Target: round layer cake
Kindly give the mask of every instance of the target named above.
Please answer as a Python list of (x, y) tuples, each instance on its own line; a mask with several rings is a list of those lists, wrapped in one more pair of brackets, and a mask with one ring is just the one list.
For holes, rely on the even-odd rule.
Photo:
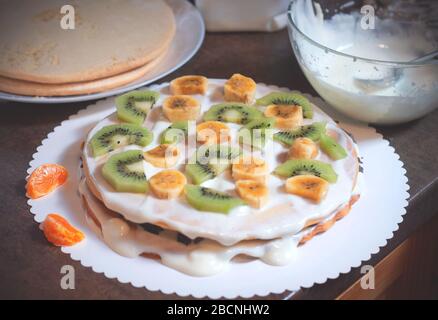
[[(266, 184), (269, 194), (267, 201), (259, 209), (245, 204), (234, 207), (225, 214), (211, 211), (199, 210), (189, 203), (184, 193), (174, 199), (160, 199), (150, 192), (117, 192), (102, 173), (102, 168), (111, 157), (129, 150), (149, 151), (160, 145), (162, 133), (172, 124), (163, 111), (163, 102), (171, 95), (168, 83), (152, 88), (160, 94), (155, 103), (155, 107), (147, 114), (147, 118), (140, 126), (148, 129), (152, 136), (150, 143), (143, 147), (134, 144), (122, 146), (96, 157), (91, 148), (91, 140), (103, 128), (110, 125), (119, 125), (123, 123), (115, 113), (99, 122), (89, 133), (84, 146), (83, 161), (86, 180), (89, 189), (105, 208), (122, 216), (127, 222), (137, 224), (151, 224), (176, 231), (191, 239), (202, 238), (212, 240), (224, 246), (232, 246), (242, 241), (253, 240), (269, 240), (295, 235), (306, 228), (334, 217), (345, 208), (349, 208), (350, 202), (357, 194), (357, 179), (359, 168), (357, 146), (347, 133), (343, 130), (327, 115), (315, 105), (311, 105), (313, 116), (302, 120), (301, 126), (324, 123), (327, 135), (335, 137), (337, 142), (347, 153), (342, 159), (335, 160), (320, 149), (314, 160), (331, 166), (336, 175), (336, 181), (331, 181), (323, 201), (316, 202), (295, 194), (288, 193), (285, 189), (285, 178), (272, 173), (287, 160), (288, 148), (277, 140), (267, 138), (262, 148), (253, 150), (253, 156), (265, 160), (270, 172), (266, 179)], [(224, 88), (225, 80), (209, 80), (205, 94), (192, 95), (200, 104), (200, 113), (196, 120), (198, 125), (204, 121), (205, 113), (213, 107), (225, 102)], [(202, 187), (213, 189), (237, 198), (235, 182), (229, 168), (213, 178), (202, 183)], [(189, 130), (188, 139), (175, 144), (181, 150), (179, 159), (171, 168), (187, 175), (186, 164), (200, 146), (192, 136), (197, 134)], [(227, 122), (231, 146), (241, 147), (238, 133), (243, 124)], [(144, 160), (142, 166), (147, 179), (164, 170)], [(280, 89), (259, 84), (255, 88), (255, 99), (260, 98)], [(264, 113), (267, 106), (247, 105)], [(283, 129), (274, 129), (274, 134), (285, 131)], [(188, 176), (188, 184), (194, 183)]]

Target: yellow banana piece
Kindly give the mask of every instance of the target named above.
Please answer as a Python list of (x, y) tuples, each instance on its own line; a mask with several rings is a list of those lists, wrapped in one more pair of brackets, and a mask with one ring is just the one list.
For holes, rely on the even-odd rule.
[(304, 138), (299, 138), (295, 139), (292, 145), (289, 150), (288, 154), (288, 158), (291, 159), (315, 159), (318, 154), (318, 147), (316, 143), (312, 140), (308, 138), (302, 137)]
[(256, 84), (254, 80), (248, 77), (246, 77), (240, 74), (235, 74), (229, 79), (228, 79), (224, 86), (224, 93), (225, 101), (236, 102), (240, 102), (248, 104), (251, 104), (254, 100), (256, 89)]
[(271, 117), (275, 118), (276, 123), (276, 127), (282, 129), (290, 129), (302, 125), (303, 121), (303, 112), (301, 106), (293, 105), (270, 105), (266, 108), (264, 113), (266, 117)]
[(260, 208), (266, 204), (268, 200), (269, 191), (265, 183), (259, 181), (249, 180), (238, 180), (236, 183), (236, 189), (239, 196), (250, 205), (256, 208)]
[(329, 183), (325, 180), (321, 178), (311, 175), (299, 175), (287, 179), (285, 184), (285, 188), (288, 193), (294, 194), (311, 200), (317, 203), (321, 202), (322, 199), (324, 199), (328, 191)]
[(208, 80), (205, 76), (190, 75), (186, 75), (188, 76), (183, 76), (175, 79), (170, 82), (170, 90), (173, 95), (190, 95), (199, 94), (203, 95), (207, 92), (208, 84)]
[(145, 160), (153, 165), (153, 166), (161, 168), (168, 168), (173, 166), (177, 163), (180, 153), (180, 152), (176, 145), (162, 144), (148, 151), (144, 152), (143, 156)]
[(196, 129), (197, 133), (197, 141), (204, 144), (218, 144), (230, 141), (230, 131), (229, 127), (225, 124), (221, 122), (217, 121), (207, 121), (199, 124)]
[(252, 157), (242, 157), (237, 161), (232, 164), (232, 176), (235, 181), (242, 180), (252, 180), (261, 182), (265, 182), (269, 173), (269, 169), (267, 164), (264, 160)]
[(170, 122), (174, 122), (186, 120), (195, 120), (198, 118), (200, 111), (200, 103), (194, 98), (190, 96), (186, 95), (174, 95), (176, 96), (171, 96), (165, 99), (163, 103), (163, 111), (165, 115)]
[(182, 192), (187, 182), (186, 177), (180, 172), (176, 170), (164, 170), (152, 176), (149, 180), (149, 185), (151, 189), (155, 196), (161, 199), (174, 199), (178, 197)]

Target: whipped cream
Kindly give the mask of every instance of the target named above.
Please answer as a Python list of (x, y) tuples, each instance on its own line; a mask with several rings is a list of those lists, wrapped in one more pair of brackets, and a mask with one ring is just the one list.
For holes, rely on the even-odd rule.
[[(367, 122), (380, 123), (398, 123), (420, 117), (436, 107), (438, 83), (438, 64), (413, 67), (406, 67), (374, 62), (373, 60), (397, 62), (408, 62), (438, 49), (436, 29), (428, 28), (424, 21), (420, 21), (407, 23), (396, 19), (380, 19), (375, 12), (374, 18), (374, 29), (362, 26), (363, 22), (369, 23), (365, 16), (356, 11), (350, 14), (338, 12), (327, 18), (319, 3), (309, 0), (295, 0), (292, 18), (298, 29), (315, 42), (342, 54), (337, 54), (316, 46), (296, 32), (292, 34), (299, 62), (307, 78), (319, 94), (332, 105), (351, 117)], [(367, 61), (342, 55), (345, 54), (372, 60)]]

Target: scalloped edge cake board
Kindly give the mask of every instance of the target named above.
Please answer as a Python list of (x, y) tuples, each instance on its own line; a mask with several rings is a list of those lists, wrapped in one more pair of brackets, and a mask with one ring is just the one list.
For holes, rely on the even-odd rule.
[[(38, 148), (30, 163), (29, 174), (38, 166), (45, 163), (59, 163), (66, 167), (70, 173), (67, 183), (55, 192), (41, 199), (28, 201), (35, 220), (40, 224), (48, 214), (55, 212), (64, 216), (75, 226), (81, 229), (86, 235), (86, 240), (72, 247), (61, 247), (62, 252), (69, 254), (73, 260), (80, 261), (83, 266), (92, 268), (94, 272), (102, 273), (109, 278), (114, 278), (123, 283), (130, 283), (135, 287), (144, 287), (152, 291), (160, 291), (166, 294), (174, 293), (180, 296), (207, 297), (215, 299), (222, 297), (228, 298), (260, 296), (265, 296), (271, 293), (279, 294), (286, 290), (295, 291), (302, 287), (308, 288), (317, 283), (324, 283), (329, 279), (333, 279), (368, 260), (384, 246), (398, 228), (406, 211), (409, 187), (405, 169), (393, 147), (373, 128), (347, 120), (336, 113), (321, 99), (305, 95), (315, 104), (339, 121), (339, 125), (352, 135), (357, 142), (364, 171), (365, 189), (360, 199), (345, 218), (339, 221), (328, 231), (299, 248), (296, 261), (288, 266), (278, 267), (269, 266), (259, 261), (235, 264), (226, 272), (215, 276), (204, 278), (191, 277), (164, 266), (158, 261), (141, 257), (133, 259), (120, 256), (107, 247), (105, 243), (89, 228), (85, 218), (85, 212), (78, 192), (80, 147), (88, 131), (99, 121), (114, 111), (114, 98), (108, 98), (86, 108), (62, 123), (51, 132)], [(273, 90), (285, 91), (288, 89), (269, 86)], [(150, 87), (154, 90), (168, 83)], [(223, 83), (225, 80), (209, 80)]]

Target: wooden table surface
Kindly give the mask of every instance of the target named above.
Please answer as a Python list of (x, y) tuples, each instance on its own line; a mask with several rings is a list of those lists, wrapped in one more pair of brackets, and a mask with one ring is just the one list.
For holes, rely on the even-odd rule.
[[(0, 102), (0, 144), (1, 148), (0, 165), (1, 170), (0, 221), (0, 298), (49, 299), (166, 299), (178, 298), (174, 295), (165, 295), (111, 280), (72, 260), (58, 249), (48, 244), (29, 210), (24, 190), (26, 172), (33, 153), (49, 132), (61, 122), (93, 102), (87, 102), (57, 105), (36, 105), (6, 102)], [(160, 81), (166, 81), (183, 74), (200, 74), (214, 78), (226, 78), (237, 71), (249, 76), (257, 81), (291, 88), (317, 95), (301, 72), (293, 55), (286, 31), (270, 33), (207, 34), (204, 44), (195, 57), (181, 69)], [(397, 151), (405, 165), (409, 181), (411, 196), (407, 214), (400, 228), (386, 246), (367, 263), (375, 264), (413, 233), (416, 229), (429, 221), (437, 213), (438, 181), (438, 110), (421, 119), (404, 125), (377, 128)], [(356, 268), (334, 280), (299, 291), (292, 299), (335, 298), (360, 277), (360, 269)], [(76, 273), (76, 290), (62, 290), (59, 283), (61, 277), (60, 267), (67, 264), (74, 265)], [(267, 298), (277, 299), (289, 298), (290, 292), (277, 295), (271, 295)]]

